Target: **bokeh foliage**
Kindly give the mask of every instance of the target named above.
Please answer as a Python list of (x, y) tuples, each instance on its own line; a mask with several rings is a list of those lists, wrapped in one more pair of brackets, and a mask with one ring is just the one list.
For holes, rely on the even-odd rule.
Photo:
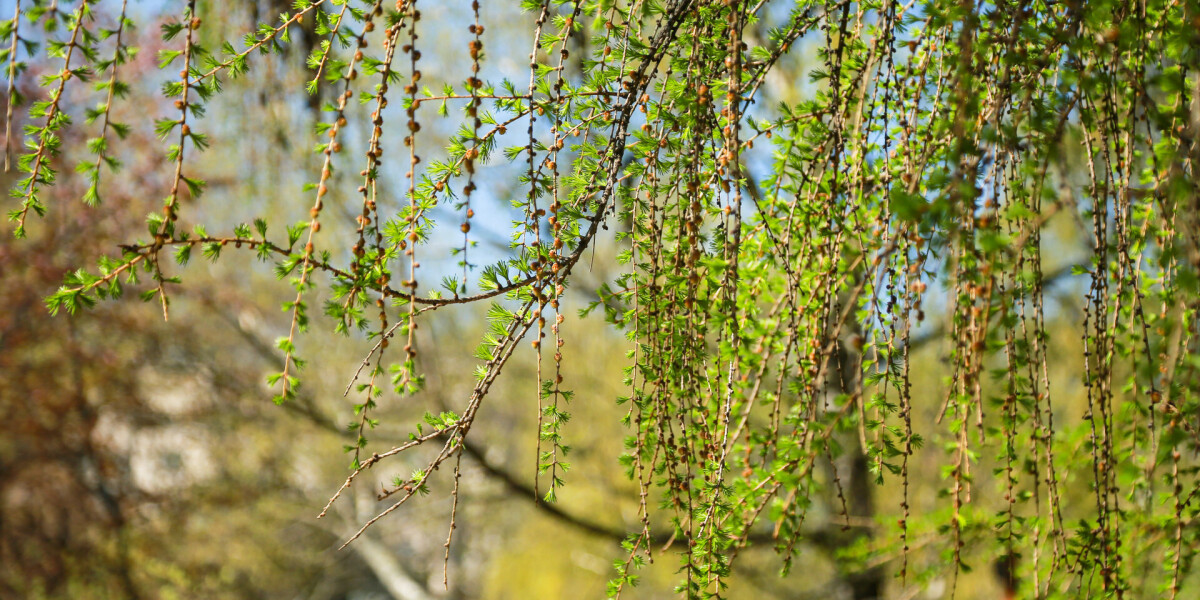
[[(72, 270), (45, 302), (51, 313), (73, 313), (133, 289), (167, 316), (189, 285), (220, 291), (220, 278), (190, 285), (184, 265), (242, 254), (265, 262), (292, 288), (282, 296), (286, 325), (276, 344), (281, 366), (268, 377), (276, 403), (305, 412), (304, 374), (326, 361), (320, 346), (303, 345), (313, 323), (366, 344), (365, 356), (350, 364), (350, 474), (325, 507), (334, 509), (378, 471), (392, 469), (374, 508), (343, 541), (351, 546), (410, 501), (432, 495), (451, 499), (445, 562), (454, 543), (464, 461), (515, 361), (530, 360), (534, 499), (553, 505), (573, 483), (572, 410), (585, 383), (570, 372), (612, 346), (569, 337), (595, 314), (625, 336), (626, 372), (616, 399), (627, 435), (621, 460), (637, 507), (607, 592), (626, 594), (651, 559), (678, 560), (677, 593), (689, 597), (721, 597), (750, 548), (775, 547), (787, 574), (807, 543), (827, 550), (854, 598), (940, 587), (952, 596), (983, 560), (1009, 592), (1030, 597), (1179, 597), (1196, 583), (1200, 403), (1197, 399), (1198, 206), (1198, 8), (1194, 2), (816, 2), (530, 0), (504, 7), (417, 2), (299, 1), (240, 39), (210, 33), (223, 8), (193, 0), (146, 17), (162, 31), (150, 53), (127, 3), (82, 1), (70, 7), (26, 0), (5, 27), (10, 103), (31, 97), (10, 215), (17, 238), (65, 213), (48, 200), (57, 188), (129, 226), (116, 198), (164, 198), (138, 233), (109, 244), (95, 268)], [(261, 132), (208, 117), (235, 112), (255, 93), (317, 116), (317, 125)], [(458, 318), (486, 322), (473, 355), (459, 354), (451, 370), (429, 324)], [(263, 164), (311, 147), (301, 185), (210, 157), (242, 152)], [(384, 397), (411, 409), (404, 433), (381, 438)], [(297, 74), (288, 93), (256, 84), (257, 69), (289, 67)], [(162, 92), (150, 111), (122, 108), (149, 86)], [(132, 162), (153, 135), (162, 140), (157, 160)], [(256, 194), (247, 198), (236, 183), (245, 174)], [(90, 236), (88, 223), (58, 224)], [(35, 76), (40, 90), (17, 85)]]

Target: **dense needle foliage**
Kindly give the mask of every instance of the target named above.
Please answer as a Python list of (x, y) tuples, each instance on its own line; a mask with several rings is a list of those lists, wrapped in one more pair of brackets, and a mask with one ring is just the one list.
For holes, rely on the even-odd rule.
[[(51, 312), (72, 312), (131, 288), (169, 314), (172, 289), (187, 284), (181, 264), (251, 251), (295, 284), (279, 371), (269, 378), (280, 404), (294, 398), (303, 367), (301, 335), (311, 324), (369, 335), (368, 349), (355, 378), (353, 471), (330, 504), (366, 470), (403, 453), (421, 453), (426, 468), (400, 475), (379, 497), (391, 501), (364, 529), (447, 477), (457, 485), (462, 446), (501, 371), (516, 351), (538, 356), (538, 492), (553, 503), (568, 478), (570, 381), (561, 376), (563, 361), (588, 361), (587, 349), (564, 345), (562, 331), (580, 316), (566, 308), (574, 276), (612, 247), (623, 274), (600, 288), (589, 307), (628, 336), (627, 453), (621, 461), (639, 488), (642, 526), (630, 533), (608, 593), (625, 593), (667, 530), (685, 597), (718, 597), (745, 544), (774, 544), (790, 564), (818, 489), (847, 501), (834, 459), (856, 444), (895, 515), (861, 550), (888, 567), (904, 589), (970, 570), (972, 548), (1001, 557), (1027, 597), (1184, 597), (1200, 584), (1191, 573), (1200, 535), (1197, 310), (1200, 305), (1200, 5), (1195, 0), (1126, 2), (555, 0), (473, 4), (440, 40), (424, 33), (426, 1), (304, 0), (239, 41), (204, 37), (204, 3), (180, 2), (177, 19), (162, 27), (162, 91), (175, 111), (143, 123), (119, 123), (110, 116), (140, 73), (130, 73), (127, 5), (111, 0), (64, 4), (24, 0), (3, 27), (11, 129), (21, 80), (37, 76), (43, 89), (31, 102), (23, 152), (8, 144), (23, 178), (12, 191), (10, 217), (18, 237), (53, 213), (52, 188), (60, 177), (82, 177), (85, 203), (106, 211), (105, 179), (123, 176), (117, 150), (130, 130), (152, 128), (161, 138), (170, 185), (145, 234), (75, 273), (46, 301)], [(320, 41), (307, 58), (309, 93), (323, 103), (309, 184), (279, 186), (295, 213), (267, 215), (227, 232), (206, 229), (196, 155), (240, 140), (205, 136), (205, 109), (226, 100), (222, 89), (286, 47), (300, 22), (311, 23)], [(422, 399), (421, 319), (471, 303), (487, 303), (489, 328), (478, 349), (475, 390), (450, 413), (434, 408), (401, 447), (373, 448), (368, 442), (380, 396)], [(1047, 282), (1074, 281), (1085, 311), (1077, 329), (1087, 409), (1071, 421), (1049, 376), (1057, 360), (1048, 331)], [(945, 339), (942, 390), (914, 395), (910, 348)], [(487, 19), (522, 10), (537, 18), (520, 52), (502, 58), (487, 50), (518, 43), (494, 38)], [(460, 54), (456, 83), (433, 91), (422, 82), (421, 53)], [(356, 216), (348, 244), (321, 232), (336, 201)], [(942, 468), (939, 490), (918, 490), (909, 473), (920, 455)], [(511, 219), (509, 248), (500, 252), (477, 247), (479, 231)], [(66, 130), (86, 131), (87, 159), (67, 164)], [(93, 107), (70, 115), (64, 100), (71, 89), (90, 90)], [(1084, 261), (1058, 269), (1062, 254), (1077, 239), (1090, 251)], [(511, 194), (484, 193), (484, 169), (507, 182)], [(449, 139), (417, 132), (438, 120), (457, 124)], [(915, 515), (911, 501), (935, 492), (939, 511)], [(935, 549), (943, 560), (911, 560), (918, 547)], [(937, 422), (917, 423), (913, 411), (932, 406)]]

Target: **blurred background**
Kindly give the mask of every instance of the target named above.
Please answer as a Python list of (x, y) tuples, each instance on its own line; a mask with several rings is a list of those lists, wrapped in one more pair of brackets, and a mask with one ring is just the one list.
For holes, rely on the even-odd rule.
[[(148, 115), (166, 117), (174, 110), (158, 89), (168, 76), (157, 68), (161, 22), (178, 18), (184, 3), (147, 1), (127, 5), (136, 27), (125, 33), (140, 50), (118, 73), (132, 87), (112, 117), (133, 127), (127, 140), (113, 144), (124, 170), (104, 178), (100, 208), (83, 206), (84, 184), (68, 173), (89, 156), (80, 148), (94, 132), (81, 115), (99, 99), (88, 86), (69, 87), (63, 106), (77, 124), (63, 131), (62, 180), (47, 192), (51, 212), (31, 224), (29, 239), (17, 242), (6, 225), (0, 244), (0, 598), (295, 598), (299, 599), (554, 598), (602, 597), (625, 534), (638, 529), (637, 492), (618, 462), (627, 432), (620, 422), (627, 340), (607, 327), (599, 313), (567, 322), (564, 377), (576, 394), (564, 436), (575, 451), (558, 504), (537, 503), (534, 488), (537, 402), (533, 355), (519, 352), (486, 402), (465, 454), (453, 545), (444, 549), (450, 522), (450, 477), (438, 478), (430, 494), (391, 514), (342, 551), (337, 547), (387, 504), (374, 500), (380, 485), (421, 466), (415, 453), (368, 472), (322, 520), (317, 515), (348, 474), (355, 393), (343, 397), (349, 379), (372, 345), (363, 335), (338, 336), (321, 317), (300, 341), (300, 355), (311, 360), (297, 401), (277, 407), (263, 378), (283, 364), (274, 340), (287, 335), (289, 316), (278, 308), (295, 293), (249, 252), (226, 251), (217, 263), (195, 258), (188, 267), (169, 267), (184, 283), (171, 287), (171, 318), (165, 323), (158, 303), (142, 304), (132, 295), (74, 315), (49, 316), (43, 302), (68, 272), (144, 234), (145, 214), (158, 210), (170, 184), (165, 144), (155, 138)], [(277, 229), (306, 218), (311, 195), (301, 190), (320, 170), (313, 129), (331, 92), (306, 95), (304, 59), (319, 40), (307, 18), (281, 54), (252, 57), (250, 74), (230, 82), (195, 127), (212, 137), (213, 149), (188, 159), (193, 173), (209, 182), (202, 202), (185, 196), (181, 219), (218, 232), (263, 216)], [(932, 525), (913, 534), (915, 585), (903, 589), (894, 579), (898, 557), (871, 541), (896, 532), (896, 489), (871, 483), (862, 454), (850, 451), (824, 467), (845, 481), (849, 516), (832, 490), (815, 493), (807, 525), (812, 530), (785, 578), (767, 528), (738, 558), (729, 598), (938, 598), (949, 594), (942, 553), (948, 541)], [(427, 389), (416, 397), (383, 396), (368, 451), (402, 442), (426, 411), (459, 410), (473, 383), (473, 350), (484, 330), (482, 306), (435, 312), (421, 331), (421, 369), (428, 375)], [(1084, 254), (1068, 216), (1050, 223), (1059, 264), (1047, 264), (1051, 340), (1062, 359), (1052, 372), (1066, 448), (1083, 444), (1079, 292), (1068, 270)], [(914, 412), (914, 424), (928, 441), (913, 462), (913, 518), (944, 523), (942, 432), (933, 423), (939, 406), (946, 349), (936, 335), (927, 335), (914, 353), (914, 397), (928, 397)], [(469, 2), (424, 2), (423, 67), (430, 89), (460, 84), (467, 71), (464, 24)], [(533, 18), (513, 2), (484, 2), (485, 77), (511, 76), (520, 85)], [(511, 167), (498, 160), (480, 171), (477, 226), (480, 259), (507, 251), (510, 217), (507, 198), (518, 184)], [(199, 1), (202, 42), (214, 49), (288, 9), (290, 0)], [(958, 598), (1003, 598), (1005, 553), (994, 544), (980, 543), (965, 558), (977, 567), (958, 581)], [(355, 166), (336, 174), (322, 237), (331, 248), (350, 248), (355, 216)], [(811, 48), (800, 48), (784, 61), (762, 91), (764, 107), (805, 97)], [(596, 299), (596, 288), (615, 277), (617, 244), (609, 234), (567, 297), (577, 309)], [(664, 534), (654, 563), (626, 598), (672, 598), (679, 562)], [(462, 117), (435, 118), (430, 108), (419, 139), (425, 161), (434, 160)], [(423, 250), (427, 269), (451, 273), (461, 235), (446, 233)], [(1083, 496), (1087, 464), (1061, 464), (1065, 494)], [(974, 508), (986, 516), (1002, 507), (1001, 484), (983, 483)], [(403, 203), (403, 167), (385, 173), (387, 213)], [(25, 99), (43, 96), (35, 81), (49, 67), (42, 56), (17, 83)], [(121, 3), (99, 2), (96, 26), (113, 27)], [(367, 138), (367, 106), (351, 121), (351, 143)], [(782, 4), (750, 33), (760, 36), (791, 7)], [(752, 172), (769, 168), (769, 148), (746, 157)], [(400, 156), (400, 134), (384, 134), (389, 156)], [(589, 55), (587, 36), (575, 36), (576, 57)], [(61, 39), (61, 29), (28, 35)], [(0, 3), (0, 14), (12, 15), (12, 0)], [(981, 474), (995, 457), (982, 456)]]

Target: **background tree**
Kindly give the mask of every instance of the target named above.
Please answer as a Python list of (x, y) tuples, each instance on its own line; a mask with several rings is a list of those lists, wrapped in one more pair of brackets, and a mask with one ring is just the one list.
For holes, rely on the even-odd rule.
[[(522, 2), (521, 8), (461, 3), (300, 1), (257, 28), (244, 25), (282, 8), (266, 2), (145, 6), (84, 0), (71, 6), (25, 0), (5, 27), (10, 105), (31, 98), (10, 215), (18, 243), (4, 243), (8, 302), (27, 313), (47, 274), (65, 273), (65, 283), (44, 301), (52, 313), (76, 311), (134, 288), (169, 324), (120, 337), (118, 317), (76, 321), (18, 318), (5, 322), (5, 363), (5, 407), (28, 435), (5, 449), (3, 468), (59, 454), (34, 480), (6, 477), (4, 551), (21, 566), (3, 579), (14, 593), (72, 594), (62, 580), (130, 596), (203, 581), (228, 590), (239, 569), (172, 581), (130, 557), (164, 542), (149, 525), (185, 523), (203, 506), (246, 503), (310, 487), (308, 476), (262, 484), (295, 449), (342, 436), (352, 469), (315, 522), (290, 512), (258, 527), (294, 521), (351, 549), (376, 584), (396, 596), (505, 594), (520, 576), (437, 589), (434, 563), (478, 574), (517, 550), (472, 542), (474, 531), (505, 530), (472, 489), (502, 489), (608, 547), (623, 536), (607, 592), (627, 596), (642, 576), (650, 596), (677, 569), (676, 594), (710, 597), (788, 590), (753, 575), (774, 565), (760, 550), (774, 549), (785, 575), (799, 559), (828, 582), (810, 592), (859, 598), (1007, 592), (1027, 597), (1175, 597), (1196, 583), (1197, 488), (1196, 312), (1200, 239), (1196, 237), (1197, 13), (1195, 3), (755, 2)], [(137, 450), (96, 443), (118, 434), (95, 415), (102, 409), (176, 422), (229, 419), (229, 424), (175, 431), (180, 484), (233, 483), (183, 497), (181, 517), (129, 519), (168, 479), (135, 469)], [(275, 400), (307, 436), (253, 435), (244, 428), (262, 406), (223, 410), (212, 399), (258, 395), (245, 373), (272, 351), (280, 365), (268, 379)], [(90, 546), (41, 502), (69, 486), (82, 486), (117, 539)], [(446, 510), (448, 534), (384, 516), (403, 510)], [(590, 477), (622, 437), (625, 483)], [(71, 572), (71, 548), (103, 547), (103, 562)], [(285, 298), (282, 320), (259, 316), (259, 294)], [(628, 351), (623, 384), (601, 359), (616, 346)], [(316, 552), (305, 574), (311, 591), (328, 581)], [(101, 309), (147, 328), (125, 301)], [(117, 402), (90, 389), (151, 389)], [(162, 396), (190, 380), (183, 410)], [(228, 465), (196, 448), (239, 449)], [(337, 343), (307, 329), (311, 321), (348, 338)], [(65, 267), (95, 253), (103, 256), (93, 271)], [(628, 341), (603, 332), (588, 316), (599, 315)], [(138, 236), (136, 215), (161, 199)], [(263, 261), (291, 290), (263, 280)], [(114, 357), (114, 338), (142, 349)], [(396, 563), (397, 546), (424, 560)], [(470, 359), (460, 339), (481, 339)], [(168, 331), (186, 339), (153, 346)]]

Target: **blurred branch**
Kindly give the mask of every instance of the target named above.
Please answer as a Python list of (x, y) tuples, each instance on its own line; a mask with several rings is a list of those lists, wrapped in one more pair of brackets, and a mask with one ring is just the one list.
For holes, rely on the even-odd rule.
[[(605, 537), (619, 542), (627, 538), (627, 532), (619, 529), (599, 524), (568, 513), (555, 504), (542, 501), (533, 488), (519, 481), (506, 471), (499, 467), (490, 463), (473, 443), (463, 441), (464, 452), (473, 459), (487, 475), (503, 483), (509, 491), (518, 496), (530, 499), (539, 510), (561, 522), (600, 537)], [(665, 543), (667, 537), (656, 535)]]
[[(369, 533), (359, 537), (353, 548), (370, 570), (378, 582), (386, 588), (392, 598), (399, 600), (434, 600), (442, 596), (432, 592), (429, 588), (418, 581), (417, 576), (406, 570), (402, 564), (394, 558), (395, 554), (383, 543), (375, 539)], [(327, 521), (311, 521), (304, 524), (322, 533), (330, 535), (335, 541), (343, 539), (348, 535), (326, 525)]]
[(431, 595), (427, 589), (406, 573), (399, 561), (395, 560), (394, 555), (384, 544), (368, 535), (358, 537), (357, 543), (353, 545), (354, 551), (358, 553), (378, 579), (387, 589), (392, 596), (398, 600), (433, 600), (436, 596)]
[[(203, 306), (231, 327), (247, 343), (249, 347), (265, 361), (271, 363), (277, 361), (276, 349), (257, 333), (248, 329), (236, 318), (230, 314), (231, 302), (218, 303), (205, 293), (192, 293), (191, 295)], [(294, 402), (286, 402), (281, 406), (286, 410), (304, 417), (321, 428), (343, 435), (347, 434), (333, 419), (319, 410), (309, 394), (297, 394)]]

